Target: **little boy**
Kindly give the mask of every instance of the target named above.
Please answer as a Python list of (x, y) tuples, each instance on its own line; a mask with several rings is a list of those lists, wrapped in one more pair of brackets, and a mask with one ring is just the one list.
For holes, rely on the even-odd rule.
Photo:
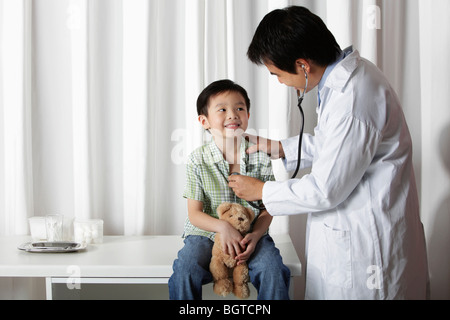
[(220, 232), (224, 251), (232, 256), (240, 263), (247, 262), (249, 269), (250, 280), (258, 291), (258, 299), (266, 300), (289, 299), (288, 294), (290, 271), (283, 263), (280, 254), (268, 232), (272, 217), (264, 210), (255, 210), (256, 217), (251, 232), (244, 237), (227, 222), (219, 219), (215, 210), (222, 202), (237, 202), (251, 209), (247, 202), (236, 197), (228, 185), (228, 177), (233, 173), (254, 177), (264, 181), (274, 180), (270, 159), (265, 153), (245, 154), (249, 144), (242, 136), (248, 126), (250, 101), (244, 88), (229, 80), (221, 80), (212, 83), (202, 91), (197, 100), (198, 119), (203, 128), (211, 133), (213, 138), (211, 142), (195, 150), (189, 157), (187, 165), (187, 182), (184, 195), (188, 203), (188, 215), (184, 229), (184, 247), (179, 251), (178, 256), (173, 265), (174, 272), (169, 281), (169, 289), (170, 299), (177, 300), (202, 299), (202, 285), (212, 281), (212, 274), (208, 271), (215, 234)]

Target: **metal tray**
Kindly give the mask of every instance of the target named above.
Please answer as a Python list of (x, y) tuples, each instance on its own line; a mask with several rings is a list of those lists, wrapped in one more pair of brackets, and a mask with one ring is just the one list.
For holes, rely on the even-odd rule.
[(76, 252), (85, 249), (87, 246), (80, 243), (71, 242), (60, 241), (56, 242), (29, 242), (22, 244), (18, 247), (19, 250), (23, 250), (28, 252), (47, 253), (61, 253)]

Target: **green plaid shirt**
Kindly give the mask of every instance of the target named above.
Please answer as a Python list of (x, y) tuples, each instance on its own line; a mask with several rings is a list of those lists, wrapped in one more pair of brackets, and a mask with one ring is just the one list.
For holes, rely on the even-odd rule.
[[(234, 202), (239, 203), (255, 211), (255, 215), (259, 214), (258, 210), (254, 209), (244, 200), (237, 198), (231, 188), (228, 187), (229, 168), (229, 164), (224, 158), (222, 153), (213, 140), (211, 142), (197, 149), (189, 156), (186, 168), (186, 184), (183, 196), (185, 198), (203, 202), (203, 211), (209, 215), (218, 218), (216, 211), (217, 207), (224, 202)], [(272, 171), (271, 160), (265, 153), (259, 152), (250, 155), (246, 154), (246, 150), (249, 146), (249, 142), (242, 138), (240, 153), (241, 157), (240, 164), (240, 174), (256, 178), (264, 181), (274, 181), (275, 179)], [(198, 235), (207, 237), (214, 241), (215, 233), (206, 231), (193, 226), (187, 217), (185, 222), (183, 238), (189, 235)]]

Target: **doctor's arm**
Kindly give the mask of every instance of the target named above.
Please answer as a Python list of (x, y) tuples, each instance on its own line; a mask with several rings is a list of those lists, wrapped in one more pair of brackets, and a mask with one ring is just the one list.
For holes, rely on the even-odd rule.
[[(283, 159), (285, 166), (288, 171), (295, 169), (297, 163), (298, 153), (298, 148), (299, 136), (293, 137), (280, 141), (272, 140), (257, 136), (247, 134), (243, 134), (253, 145), (248, 148), (247, 153), (251, 154), (260, 151), (269, 155), (272, 160)], [(301, 168), (306, 168), (311, 166), (314, 150), (314, 136), (306, 133), (302, 137), (302, 148), (301, 155), (302, 159)]]
[(261, 151), (269, 155), (273, 160), (285, 157), (283, 147), (280, 141), (272, 140), (265, 138), (248, 134), (242, 134), (250, 143), (254, 144), (247, 149), (247, 153), (251, 154), (256, 152)]
[(320, 149), (316, 151), (311, 173), (300, 179), (296, 179), (280, 182), (266, 182), (263, 187), (263, 201), (266, 208), (271, 215), (290, 215), (325, 211), (334, 208), (347, 199), (362, 179), (374, 156), (381, 139), (380, 133), (365, 123), (351, 116), (329, 121), (327, 129), (319, 134), (323, 140)]
[[(245, 137), (251, 142), (256, 144), (249, 147), (247, 153), (251, 154), (260, 151), (267, 153), (273, 159), (283, 158), (286, 170), (294, 170), (297, 164), (298, 152), (298, 136), (282, 141), (277, 141), (251, 135), (245, 134)], [(229, 186), (239, 198), (249, 201), (255, 201), (262, 200), (263, 192), (264, 182), (251, 177), (235, 175), (229, 177)], [(314, 137), (308, 134), (304, 134), (303, 136), (301, 168), (305, 168), (310, 167), (313, 159), (314, 141)]]

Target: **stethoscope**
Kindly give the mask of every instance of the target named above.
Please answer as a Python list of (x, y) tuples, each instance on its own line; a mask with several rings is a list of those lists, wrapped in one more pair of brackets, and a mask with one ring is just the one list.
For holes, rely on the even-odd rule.
[[(302, 103), (308, 86), (308, 75), (307, 73), (304, 65), (302, 65), (302, 68), (304, 72), (305, 78), (305, 86), (304, 90), (300, 94), (300, 90), (297, 90), (298, 103), (298, 107), (301, 115), (302, 121), (302, 125), (300, 129), (300, 132), (298, 146), (298, 154), (297, 165), (294, 173), (291, 178), (291, 179), (295, 179), (297, 175), (300, 168), (301, 160), (301, 154), (302, 138), (304, 130), (304, 112), (302, 107)], [(248, 204), (254, 208), (258, 210), (265, 210), (265, 206), (262, 204), (258, 205), (251, 201), (247, 201)], [(234, 172), (230, 176), (236, 175), (240, 175), (240, 173)]]

